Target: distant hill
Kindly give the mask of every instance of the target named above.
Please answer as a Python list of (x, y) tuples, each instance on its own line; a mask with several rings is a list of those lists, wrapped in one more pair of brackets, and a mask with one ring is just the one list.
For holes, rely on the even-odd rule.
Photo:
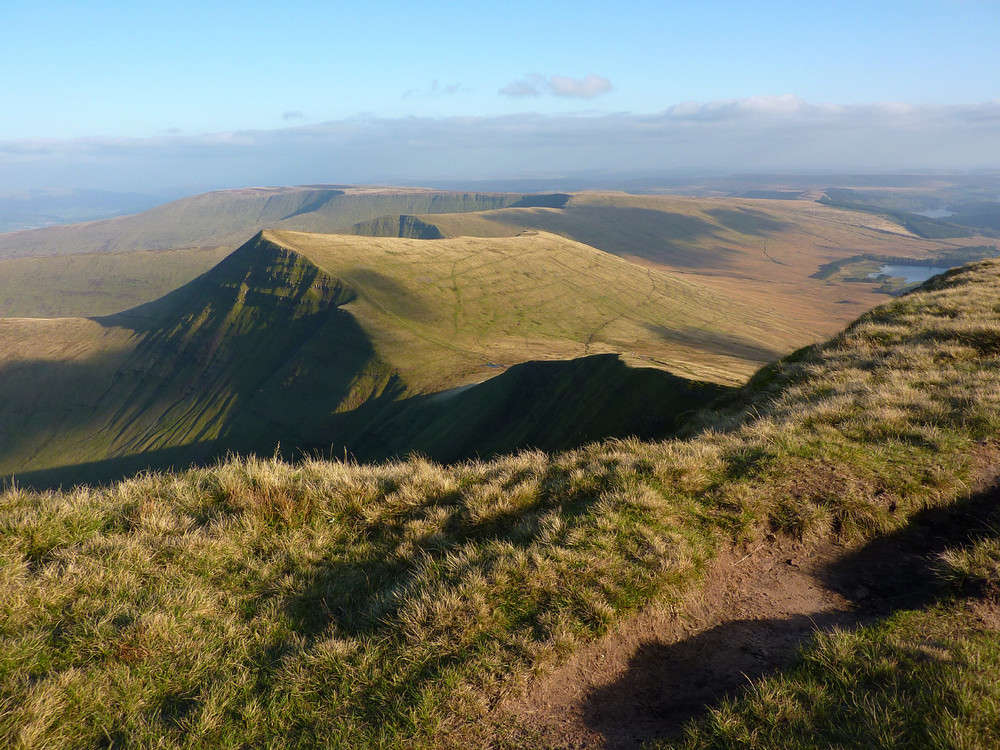
[(109, 315), (157, 299), (200, 275), (215, 265), (233, 251), (227, 247), (208, 247), (161, 250), (139, 250), (97, 253), (81, 253), (0, 259), (0, 317), (68, 317)]
[[(863, 273), (826, 273), (834, 264), (867, 259), (866, 271), (876, 271), (879, 258), (925, 259), (943, 257), (962, 262), (1000, 253), (1000, 241), (980, 237), (933, 239), (919, 237), (885, 216), (824, 206), (812, 201), (634, 195), (621, 193), (535, 194), (451, 192), (404, 188), (366, 188), (334, 185), (221, 191), (185, 199), (139, 214), (109, 221), (0, 235), (0, 315), (33, 317), (105, 315), (151, 301), (204, 272), (261, 229), (271, 228), (430, 240), (463, 236), (499, 237), (534, 231), (550, 232), (662, 271), (682, 274), (717, 296), (783, 319), (777, 335), (761, 349), (733, 348), (735, 359), (758, 363), (826, 336), (885, 299), (885, 286)], [(745, 365), (714, 377), (722, 382), (736, 383), (748, 370)], [(703, 336), (714, 336), (710, 326)]]
[(922, 237), (883, 214), (848, 210), (805, 200), (771, 200), (738, 198), (632, 195), (619, 192), (573, 193), (561, 207), (517, 207), (457, 214), (388, 217), (355, 225), (351, 230), (359, 234), (394, 236), (491, 237), (513, 236), (526, 231), (549, 231), (651, 267), (682, 274), (727, 299), (782, 315), (800, 331), (787, 339), (786, 352), (833, 333), (857, 316), (886, 300), (880, 284), (863, 276), (860, 282), (841, 275), (821, 274), (829, 264), (862, 257), (925, 260), (944, 256), (951, 265), (1000, 254), (1000, 243), (996, 239), (972, 236), (939, 238)]
[[(103, 480), (148, 467), (182, 466), (237, 452), (346, 452), (365, 459), (402, 455), (414, 449), (448, 460), (509, 451), (519, 447), (563, 448), (608, 435), (666, 435), (674, 430), (677, 414), (707, 403), (724, 389), (700, 382), (755, 368), (733, 351), (765, 360), (780, 340), (781, 321), (716, 297), (692, 282), (643, 267), (546, 232), (517, 238), (440, 240), (375, 239), (291, 232), (263, 232), (205, 274), (156, 301), (106, 318), (10, 319), (1, 321), (3, 347), (0, 371), (0, 472), (34, 484)], [(515, 366), (533, 360), (563, 361)]]
[(96, 220), (128, 214), (152, 208), (167, 199), (149, 195), (105, 191), (99, 190), (66, 189), (62, 190), (34, 190), (11, 193), (0, 193), (0, 232), (9, 232), (69, 223)]
[(495, 209), (515, 204), (524, 197), (518, 194), (449, 192), (410, 188), (363, 188), (347, 186), (301, 186), (297, 187), (263, 187), (211, 192), (171, 202), (138, 214), (82, 224), (66, 225), (0, 235), (0, 258), (59, 254), (226, 246), (234, 248), (261, 229), (280, 228), (319, 232), (331, 232), (349, 228), (353, 224), (392, 214), (431, 214)]

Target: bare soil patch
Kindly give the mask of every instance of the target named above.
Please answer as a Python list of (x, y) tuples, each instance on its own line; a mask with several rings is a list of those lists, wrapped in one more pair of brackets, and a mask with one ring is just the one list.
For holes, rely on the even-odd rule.
[(727, 550), (710, 564), (703, 586), (677, 612), (659, 605), (622, 624), (615, 632), (575, 654), (568, 662), (532, 683), (525, 695), (503, 709), (519, 716), (519, 722), (539, 732), (547, 748), (635, 748), (647, 741), (675, 732), (685, 723), (748, 683), (787, 665), (796, 650), (817, 628), (854, 627), (860, 614), (852, 601), (820, 580), (815, 569), (842, 556), (845, 551), (830, 542), (813, 549), (784, 540), (762, 552)]
[(919, 513), (903, 530), (850, 549), (829, 538), (809, 543), (776, 538), (749, 550), (727, 549), (709, 565), (703, 585), (678, 607), (656, 606), (622, 623), (614, 632), (574, 654), (564, 665), (531, 681), (524, 693), (501, 706), (499, 710), (547, 748), (622, 750), (641, 747), (646, 742), (680, 733), (684, 724), (755, 681), (791, 665), (798, 649), (819, 631), (853, 628), (874, 622), (898, 609), (926, 606), (941, 595), (943, 588), (931, 569), (940, 551), (965, 544), (983, 533), (989, 512), (1000, 503), (1000, 485), (996, 484), (997, 451), (988, 445), (976, 459), (980, 487), (990, 487), (958, 505)]

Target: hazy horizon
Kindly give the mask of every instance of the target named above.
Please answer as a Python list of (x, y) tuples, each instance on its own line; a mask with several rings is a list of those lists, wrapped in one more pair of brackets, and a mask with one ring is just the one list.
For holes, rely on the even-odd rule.
[(16, 32), (0, 52), (4, 73), (0, 88), (0, 192), (60, 187), (152, 192), (178, 187), (211, 188), (269, 184), (374, 183), (540, 179), (587, 173), (964, 170), (1000, 169), (1000, 93), (986, 71), (998, 69), (1000, 51), (992, 38), (1000, 23), (1000, 5), (994, 0), (935, 0), (827, 5), (770, 0), (742, 8), (726, 3), (632, 3), (613, 8), (587, 2), (570, 5), (515, 2), (487, 9), (432, 2), (416, 13), (409, 4), (390, 2), (364, 8), (245, 2), (178, 3), (156, 9), (112, 0), (96, 8), (48, 1), (0, 8), (0, 22)]

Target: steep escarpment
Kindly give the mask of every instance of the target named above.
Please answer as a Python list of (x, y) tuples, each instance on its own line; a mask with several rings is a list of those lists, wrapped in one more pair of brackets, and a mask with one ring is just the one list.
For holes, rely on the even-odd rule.
[[(55, 469), (70, 462), (94, 465), (81, 476), (86, 480), (134, 467), (184, 465), (230, 451), (273, 450), (279, 445), (318, 444), (319, 440), (308, 432), (312, 414), (336, 411), (342, 403), (360, 403), (383, 391), (393, 379), (390, 371), (379, 362), (367, 337), (355, 320), (339, 308), (355, 297), (353, 289), (319, 271), (309, 260), (259, 235), (206, 274), (153, 303), (92, 322), (109, 331), (128, 332), (128, 339), (112, 355), (98, 347), (81, 361), (71, 364), (56, 360), (48, 363), (54, 382), (48, 399), (58, 413), (52, 418), (53, 427), (29, 457), (12, 450), (4, 457), (7, 471)], [(75, 391), (58, 385), (86, 378), (88, 368), (101, 371), (103, 387), (85, 403), (68, 408)], [(255, 413), (254, 429), (233, 429), (234, 424), (247, 422), (246, 411)], [(76, 479), (68, 468), (59, 478)]]
[(356, 224), (351, 227), (351, 232), (358, 235), (377, 237), (403, 237), (417, 239), (440, 239), (445, 237), (437, 227), (411, 215), (383, 216), (376, 219)]
[[(557, 237), (536, 236), (481, 243), (442, 241), (442, 245), (263, 231), (208, 272), (156, 301), (115, 315), (72, 323), (87, 344), (73, 361), (63, 361), (55, 332), (66, 328), (29, 321), (7, 323), (13, 340), (34, 341), (25, 351), (10, 351), (0, 362), (0, 415), (9, 427), (0, 445), (0, 472), (36, 486), (105, 481), (146, 468), (179, 468), (236, 453), (293, 457), (333, 453), (370, 461), (420, 451), (445, 461), (535, 447), (553, 451), (608, 436), (666, 436), (678, 426), (677, 415), (703, 405), (726, 389), (690, 382), (660, 369), (630, 367), (616, 358), (625, 340), (634, 361), (641, 346), (668, 362), (673, 342), (651, 323), (672, 316), (681, 331), (691, 316), (678, 310), (678, 292), (689, 288)], [(552, 274), (539, 265), (540, 258), (568, 277), (565, 290), (553, 289)], [(524, 282), (498, 286), (505, 266), (518, 266)], [(25, 400), (36, 382), (45, 383), (45, 399)], [(573, 310), (586, 308), (593, 319), (577, 321)]]
[[(135, 453), (183, 444), (201, 447), (192, 450), (193, 458), (202, 459), (219, 450), (243, 448), (240, 438), (225, 439), (229, 424), (252, 402), (269, 399), (271, 389), (292, 388), (313, 373), (301, 355), (319, 338), (337, 355), (324, 361), (325, 388), (308, 398), (315, 403), (268, 416), (279, 425), (296, 423), (300, 411), (348, 398), (352, 384), (374, 360), (372, 347), (354, 320), (337, 308), (355, 297), (352, 289), (324, 274), (305, 258), (258, 235), (209, 273), (155, 303), (114, 317), (109, 323), (132, 326), (141, 336), (133, 354), (125, 362), (105, 406), (113, 415), (99, 436), (112, 441), (115, 450)], [(288, 435), (282, 429), (272, 443)], [(298, 363), (291, 372), (287, 368), (292, 359)]]

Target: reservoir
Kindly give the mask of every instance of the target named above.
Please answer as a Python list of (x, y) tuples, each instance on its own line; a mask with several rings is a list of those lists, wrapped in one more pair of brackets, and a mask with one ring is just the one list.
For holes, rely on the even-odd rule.
[(907, 284), (916, 284), (924, 282), (933, 276), (947, 271), (951, 267), (941, 266), (917, 265), (891, 264), (881, 265), (878, 271), (869, 273), (869, 278), (875, 278), (881, 275), (903, 278)]

